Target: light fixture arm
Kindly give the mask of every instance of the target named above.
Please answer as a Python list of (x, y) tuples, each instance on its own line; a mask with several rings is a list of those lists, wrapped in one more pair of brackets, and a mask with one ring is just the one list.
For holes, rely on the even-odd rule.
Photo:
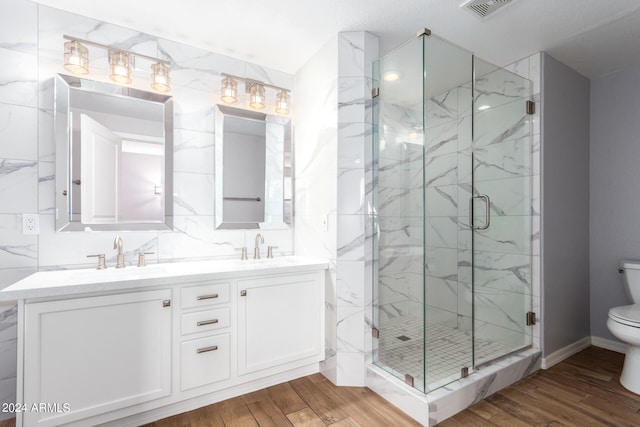
[(96, 47), (104, 49), (108, 51), (112, 51), (114, 50), (123, 52), (133, 56), (134, 57), (139, 57), (154, 62), (158, 62), (162, 63), (167, 66), (171, 66), (171, 62), (166, 60), (161, 59), (147, 55), (142, 54), (128, 50), (106, 45), (83, 39), (76, 37), (74, 37), (64, 34), (63, 39), (70, 41), (76, 41), (84, 45)]
[(251, 86), (255, 84), (259, 84), (265, 87), (271, 88), (277, 90), (288, 92), (290, 92), (290, 89), (285, 88), (266, 83), (258, 80), (247, 78), (241, 77), (236, 75), (225, 73), (221, 73), (221, 77), (230, 77), (236, 80), (245, 82), (247, 92)]

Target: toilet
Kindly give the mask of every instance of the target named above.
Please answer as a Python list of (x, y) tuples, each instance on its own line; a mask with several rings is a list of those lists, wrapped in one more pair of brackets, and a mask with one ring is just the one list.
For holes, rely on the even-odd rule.
[(635, 304), (616, 307), (610, 309), (608, 315), (607, 326), (610, 332), (617, 338), (628, 345), (622, 372), (620, 379), (620, 383), (627, 389), (635, 393), (640, 394), (640, 261), (622, 261), (620, 265), (621, 270), (624, 274), (624, 284), (631, 300)]

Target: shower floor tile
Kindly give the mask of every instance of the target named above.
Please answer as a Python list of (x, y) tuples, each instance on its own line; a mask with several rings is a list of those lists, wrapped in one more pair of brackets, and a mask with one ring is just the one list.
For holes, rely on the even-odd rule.
[[(378, 363), (388, 368), (401, 378), (408, 374), (414, 378), (414, 386), (422, 391), (430, 391), (457, 379), (460, 375), (461, 368), (466, 367), (471, 368), (473, 352), (470, 331), (469, 333), (437, 323), (427, 325), (426, 332), (426, 342), (423, 347), (423, 319), (412, 316), (402, 316), (384, 322), (380, 327), (380, 335), (378, 343)], [(475, 338), (476, 360), (489, 360), (507, 353), (511, 350), (508, 346), (491, 340)], [(423, 370), (424, 351), (427, 359), (426, 390), (422, 390), (425, 378)]]

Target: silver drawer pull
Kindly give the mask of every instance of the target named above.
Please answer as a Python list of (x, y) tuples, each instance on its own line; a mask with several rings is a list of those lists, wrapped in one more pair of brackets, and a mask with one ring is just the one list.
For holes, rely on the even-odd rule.
[(212, 320), (199, 321), (197, 322), (197, 326), (203, 326), (207, 325), (214, 324), (218, 323), (218, 319), (210, 319)]
[(218, 298), (218, 294), (216, 293), (214, 294), (203, 295), (197, 296), (197, 300), (202, 300)]
[(216, 345), (208, 347), (197, 349), (197, 354), (214, 351), (218, 349), (218, 346)]

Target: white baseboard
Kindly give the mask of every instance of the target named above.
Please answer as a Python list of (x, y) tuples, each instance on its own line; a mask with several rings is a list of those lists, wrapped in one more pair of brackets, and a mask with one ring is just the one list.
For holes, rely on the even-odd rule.
[(565, 359), (590, 346), (592, 343), (591, 337), (587, 336), (546, 356), (542, 360), (542, 369), (547, 369), (555, 365)]
[(626, 353), (627, 345), (619, 341), (607, 339), (599, 337), (591, 336), (591, 345), (602, 348), (624, 354)]

